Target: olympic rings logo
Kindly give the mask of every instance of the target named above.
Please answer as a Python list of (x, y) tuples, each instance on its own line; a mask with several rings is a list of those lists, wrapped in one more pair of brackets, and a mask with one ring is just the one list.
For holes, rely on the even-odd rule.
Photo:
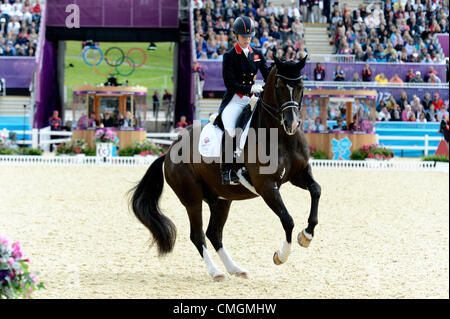
[[(104, 76), (108, 76), (114, 73), (125, 77), (130, 76), (134, 73), (136, 69), (142, 67), (146, 62), (147, 57), (146, 53), (143, 49), (139, 48), (130, 48), (125, 55), (124, 52), (121, 48), (117, 47), (111, 47), (107, 49), (105, 53), (97, 46), (86, 46), (83, 51), (82, 56), (84, 63), (89, 66), (93, 67), (94, 71), (99, 75)], [(130, 57), (130, 54), (134, 51), (140, 52), (142, 55), (142, 61), (140, 64), (136, 64), (133, 58)], [(99, 72), (97, 68), (103, 61), (111, 68), (107, 73), (103, 73)], [(88, 53), (93, 50), (100, 52), (92, 64), (88, 59)], [(121, 72), (119, 68), (124, 64), (125, 63), (131, 67), (131, 71), (127, 72)]]

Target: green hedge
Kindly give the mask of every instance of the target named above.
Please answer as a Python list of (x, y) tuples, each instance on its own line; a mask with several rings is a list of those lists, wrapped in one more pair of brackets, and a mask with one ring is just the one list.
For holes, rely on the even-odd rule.
[(422, 161), (428, 161), (445, 162), (449, 162), (449, 157), (442, 155), (428, 155), (430, 156), (426, 156), (422, 157)]

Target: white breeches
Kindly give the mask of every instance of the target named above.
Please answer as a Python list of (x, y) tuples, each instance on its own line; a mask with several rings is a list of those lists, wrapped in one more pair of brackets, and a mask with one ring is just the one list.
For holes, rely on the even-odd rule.
[(250, 97), (244, 96), (241, 98), (236, 93), (223, 111), (221, 116), (223, 124), (225, 129), (231, 137), (235, 137), (235, 133), (236, 123), (238, 118), (242, 112), (246, 105), (248, 105), (250, 101)]

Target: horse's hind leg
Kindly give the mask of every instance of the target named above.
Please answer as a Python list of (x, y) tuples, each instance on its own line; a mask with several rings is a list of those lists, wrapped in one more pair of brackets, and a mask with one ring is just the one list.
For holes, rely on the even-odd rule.
[(208, 238), (214, 247), (226, 268), (229, 273), (244, 278), (248, 278), (248, 272), (244, 269), (237, 266), (227, 252), (223, 245), (222, 238), (224, 225), (225, 225), (230, 207), (231, 201), (227, 200), (216, 199), (208, 202), (210, 209), (210, 219), (208, 227), (206, 234)]
[(308, 247), (314, 235), (314, 229), (318, 222), (318, 207), (319, 201), (321, 194), (321, 188), (319, 184), (313, 179), (312, 170), (309, 164), (305, 171), (300, 172), (294, 176), (291, 180), (292, 184), (301, 188), (306, 189), (310, 192), (311, 199), (311, 203), (310, 214), (308, 220), (308, 227), (298, 234), (298, 240), (299, 244), (303, 247)]
[[(223, 281), (225, 278), (225, 274), (219, 270), (211, 258), (208, 251), (202, 226), (202, 204), (203, 198), (202, 189), (199, 185), (199, 183), (191, 173), (189, 170), (182, 170), (180, 169), (166, 178), (167, 181), (187, 210), (190, 223), (190, 239), (199, 252), (205, 263), (209, 273), (215, 281)], [(178, 178), (172, 178), (172, 176), (176, 176)]]
[(190, 221), (190, 238), (193, 243), (196, 247), (203, 259), (207, 268), (208, 272), (213, 278), (216, 281), (222, 281), (225, 279), (225, 275), (215, 264), (211, 258), (207, 249), (205, 238), (205, 235), (202, 228), (202, 207), (201, 203), (194, 206), (186, 206)]

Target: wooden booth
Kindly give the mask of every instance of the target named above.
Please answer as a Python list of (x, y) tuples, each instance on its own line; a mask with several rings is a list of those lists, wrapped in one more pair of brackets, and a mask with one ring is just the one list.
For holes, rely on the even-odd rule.
[[(373, 90), (338, 90), (315, 89), (304, 91), (304, 101), (302, 109), (302, 117), (307, 123), (311, 118), (308, 112), (309, 105), (313, 104), (317, 108), (315, 113), (320, 120), (322, 126), (320, 130), (307, 128), (306, 126), (304, 133), (309, 145), (316, 149), (324, 152), (330, 158), (334, 158), (333, 145), (333, 140), (340, 141), (347, 137), (351, 143), (350, 152), (363, 146), (376, 143), (376, 136), (374, 130), (376, 115), (375, 105), (377, 92)], [(335, 110), (330, 111), (329, 104), (340, 104), (342, 112), (337, 116), (343, 118), (342, 113), (345, 113), (345, 123), (346, 129), (333, 129), (333, 127), (328, 127), (327, 122), (329, 113), (333, 113)]]
[(147, 88), (142, 87), (102, 86), (85, 85), (73, 88), (73, 106), (72, 110), (73, 114), (73, 139), (84, 139), (90, 147), (95, 147), (93, 139), (97, 128), (109, 127), (114, 131), (119, 140), (119, 148), (124, 148), (133, 145), (136, 141), (143, 142), (146, 138), (145, 122), (146, 120), (146, 110)]

